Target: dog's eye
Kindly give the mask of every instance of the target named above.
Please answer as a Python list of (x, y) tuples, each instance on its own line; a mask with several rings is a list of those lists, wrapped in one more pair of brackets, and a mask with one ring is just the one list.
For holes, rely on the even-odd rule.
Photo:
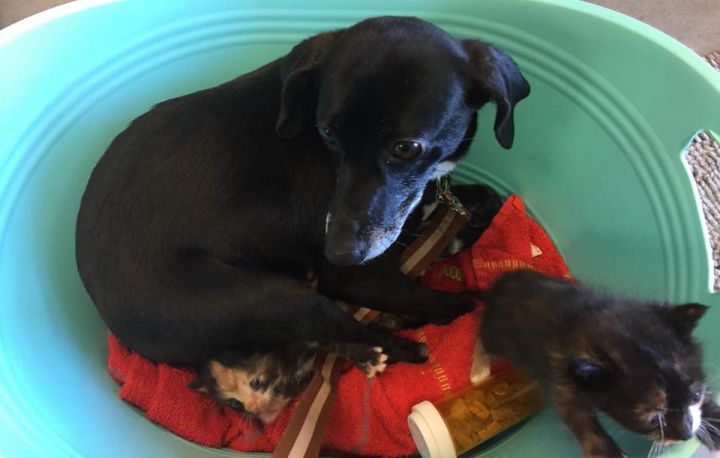
[(408, 160), (413, 158), (417, 156), (422, 153), (423, 148), (421, 143), (412, 141), (399, 141), (394, 144), (393, 151), (393, 155), (399, 159)]
[(250, 382), (249, 384), (250, 388), (254, 391), (258, 391), (262, 389), (263, 388), (265, 384), (258, 378), (253, 378)]
[(331, 144), (335, 144), (335, 135), (333, 131), (329, 128), (324, 126), (319, 126), (318, 128), (318, 132), (323, 139), (327, 142)]

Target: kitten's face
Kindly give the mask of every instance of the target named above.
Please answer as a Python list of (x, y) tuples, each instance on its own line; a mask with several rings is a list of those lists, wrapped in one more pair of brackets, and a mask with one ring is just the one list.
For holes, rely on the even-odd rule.
[[(642, 362), (632, 370), (636, 372), (628, 376), (617, 376), (617, 382), (597, 400), (598, 406), (625, 427), (664, 445), (674, 442), (687, 440), (695, 436), (701, 424), (701, 406), (704, 399), (705, 389), (704, 376), (699, 369), (700, 365), (688, 364), (688, 360), (680, 361), (665, 360), (661, 355), (656, 364)], [(685, 358), (692, 360), (695, 356), (686, 354)]]
[(192, 388), (205, 392), (219, 402), (228, 406), (239, 412), (257, 419), (266, 424), (274, 422), (292, 398), (304, 390), (313, 375), (311, 359), (293, 367), (280, 367), (274, 359), (268, 356), (264, 356), (245, 361), (239, 365), (229, 365), (227, 361), (221, 362), (214, 360), (210, 361), (206, 368), (191, 385)]
[(598, 334), (602, 336), (603, 346), (594, 350), (591, 358), (577, 358), (571, 363), (569, 371), (575, 378), (575, 382), (595, 407), (605, 412), (626, 428), (641, 434), (651, 440), (666, 444), (693, 438), (701, 426), (701, 407), (705, 393), (705, 377), (702, 367), (701, 349), (690, 335), (698, 319), (704, 312), (704, 306), (691, 305), (668, 308), (655, 308), (651, 313), (623, 316), (626, 320), (639, 320), (627, 329), (641, 329), (640, 334), (626, 335), (619, 326), (599, 327)]

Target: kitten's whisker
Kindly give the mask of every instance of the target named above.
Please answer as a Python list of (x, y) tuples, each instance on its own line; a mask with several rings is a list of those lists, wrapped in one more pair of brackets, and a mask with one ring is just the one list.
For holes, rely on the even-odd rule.
[(661, 452), (661, 446), (659, 442), (654, 441), (652, 446), (651, 449), (651, 454), (652, 452), (651, 458), (658, 458)]
[(659, 457), (663, 454), (667, 447), (663, 445), (659, 442), (655, 441), (653, 441), (653, 446), (652, 444), (651, 451), (652, 455), (651, 458), (655, 458)]
[(659, 412), (657, 414), (658, 423), (660, 428), (661, 442), (665, 441), (664, 440), (664, 423), (665, 421), (664, 414), (663, 414)]
[(712, 443), (712, 441), (710, 437), (710, 435), (706, 429), (702, 421), (701, 424), (696, 434), (701, 441), (702, 442), (707, 444)]
[(716, 435), (720, 436), (720, 429), (714, 425), (704, 420), (702, 420), (700, 425), (704, 425), (707, 431)]

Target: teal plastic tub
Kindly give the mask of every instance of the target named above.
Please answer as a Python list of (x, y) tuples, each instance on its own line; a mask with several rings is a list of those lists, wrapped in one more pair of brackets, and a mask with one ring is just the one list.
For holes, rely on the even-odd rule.
[[(202, 448), (171, 435), (116, 398), (117, 386), (105, 372), (106, 330), (81, 284), (74, 261), (74, 225), (80, 197), (92, 167), (114, 137), (133, 119), (159, 101), (223, 82), (287, 52), (294, 43), (316, 32), (342, 27), (372, 15), (417, 15), (433, 22), (455, 35), (492, 41), (514, 56), (533, 87), (532, 96), (517, 107), (515, 147), (500, 151), (491, 132), (494, 107), (484, 108), (474, 149), (455, 175), (459, 180), (491, 183), (503, 192), (522, 194), (533, 214), (551, 234), (577, 277), (624, 293), (714, 304), (698, 331), (706, 349), (709, 372), (716, 375), (720, 357), (720, 298), (710, 292), (711, 262), (696, 191), (681, 157), (683, 151), (698, 130), (720, 133), (720, 77), (690, 50), (663, 34), (630, 18), (578, 1), (516, 0), (303, 1), (277, 0), (80, 1), (56, 8), (0, 31), (0, 367), (0, 454), (4, 457), (181, 457), (224, 456), (227, 452)], [(549, 408), (516, 432), (475, 454), (496, 457), (578, 457), (580, 448)], [(648, 443), (611, 425), (610, 429), (631, 457), (647, 455)], [(671, 450), (668, 456), (689, 456), (698, 444), (693, 441)]]

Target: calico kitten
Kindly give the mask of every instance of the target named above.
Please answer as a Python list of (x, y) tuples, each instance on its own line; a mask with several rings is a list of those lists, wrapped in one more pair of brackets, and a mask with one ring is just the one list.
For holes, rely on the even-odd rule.
[(305, 344), (298, 344), (279, 349), (255, 349), (251, 351), (235, 350), (225, 352), (208, 362), (199, 370), (196, 378), (190, 383), (189, 387), (206, 393), (217, 401), (265, 424), (273, 422), (292, 398), (304, 390), (314, 375), (313, 366), (316, 350)]
[(519, 271), (503, 275), (483, 296), (486, 304), (480, 338), (485, 348), (490, 354), (506, 359), (536, 378), (549, 382), (558, 413), (580, 442), (585, 457), (622, 457), (623, 452), (598, 423), (596, 411), (603, 411), (623, 426), (652, 440), (655, 448), (696, 436), (712, 450), (720, 449), (720, 410), (706, 386), (700, 347), (690, 334), (708, 307), (699, 304), (669, 305), (654, 302), (623, 299), (593, 290), (577, 284), (528, 271)]
[(212, 359), (199, 369), (196, 379), (191, 382), (189, 387), (206, 393), (217, 401), (265, 424), (272, 423), (283, 410), (291, 399), (301, 393), (309, 384), (314, 374), (314, 361), (319, 349), (328, 352), (335, 352), (344, 358), (352, 362), (370, 378), (374, 377), (386, 369), (388, 356), (382, 353), (382, 347), (370, 347), (364, 344), (338, 342), (326, 345), (320, 345), (310, 342), (304, 342), (276, 348), (267, 348), (239, 349), (227, 351)]

